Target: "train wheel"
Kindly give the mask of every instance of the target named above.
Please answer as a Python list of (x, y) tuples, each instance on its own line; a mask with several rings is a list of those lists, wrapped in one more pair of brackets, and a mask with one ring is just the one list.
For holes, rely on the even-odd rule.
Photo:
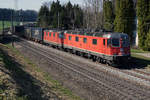
[(82, 56), (82, 52), (79, 51), (78, 54), (80, 56)]
[(75, 54), (79, 56), (79, 51), (76, 51)]
[(106, 60), (104, 59), (102, 59), (102, 64), (106, 64)]
[(92, 56), (92, 59), (95, 63), (97, 59), (97, 57), (96, 56)]
[(110, 61), (106, 61), (107, 65), (110, 66), (112, 65), (112, 62)]
[(102, 63), (102, 58), (99, 57), (98, 60), (99, 63)]

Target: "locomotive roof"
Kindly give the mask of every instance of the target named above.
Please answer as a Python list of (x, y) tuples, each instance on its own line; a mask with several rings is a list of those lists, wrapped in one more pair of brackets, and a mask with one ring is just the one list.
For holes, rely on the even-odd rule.
[(128, 35), (124, 33), (114, 32), (92, 32), (80, 31), (68, 30), (64, 31), (58, 30), (47, 30), (45, 31), (54, 32), (62, 32), (70, 34), (74, 34), (81, 35), (92, 36), (99, 37), (112, 38), (118, 38), (126, 36), (128, 37)]
[(110, 38), (121, 38), (125, 37), (128, 38), (128, 35), (124, 33), (120, 33), (114, 32), (115, 33), (105, 34), (104, 33), (103, 37)]
[(124, 33), (114, 32), (80, 32), (82, 31), (78, 32), (67, 32), (69, 31), (65, 32), (71, 34), (76, 34), (90, 36), (100, 37), (111, 38), (118, 38), (126, 36), (128, 37), (128, 35)]

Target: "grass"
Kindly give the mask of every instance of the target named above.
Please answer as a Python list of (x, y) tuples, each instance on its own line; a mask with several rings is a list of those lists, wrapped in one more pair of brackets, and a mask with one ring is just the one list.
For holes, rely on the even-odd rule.
[(46, 79), (47, 80), (51, 82), (52, 82), (53, 85), (52, 88), (54, 91), (59, 91), (59, 92), (64, 94), (65, 95), (70, 97), (74, 100), (83, 100), (79, 97), (74, 95), (73, 94), (69, 89), (64, 88), (61, 84), (61, 82), (60, 84), (57, 80), (53, 80), (52, 77), (49, 76), (48, 73), (44, 73), (44, 76)]
[(131, 54), (132, 56), (133, 57), (140, 58), (144, 60), (149, 60), (150, 62), (150, 58), (148, 57), (147, 57), (140, 55), (135, 54)]
[(150, 53), (150, 51), (144, 51), (140, 49), (131, 49), (131, 53)]
[[(4, 28), (12, 27), (11, 26), (11, 21), (4, 21)], [(2, 21), (0, 21), (0, 31), (1, 31), (3, 26), (2, 25)], [(15, 23), (14, 21), (14, 25), (17, 25), (16, 21)]]
[[(4, 94), (0, 96), (0, 100), (5, 100), (9, 99), (12, 100), (10, 99), (19, 100), (27, 100), (25, 96), (17, 96), (15, 90), (13, 90), (14, 88), (13, 89), (11, 88), (14, 83), (11, 83), (11, 82), (8, 76), (7, 77), (7, 73), (5, 77), (4, 75), (2, 76), (6, 78), (2, 78), (1, 76), (0, 80), (1, 78), (0, 83), (0, 94)], [(21, 70), (17, 69), (17, 67), (7, 54), (4, 53), (2, 49), (0, 49), (0, 62), (2, 65), (3, 63), (5, 68), (10, 70), (11, 71), (16, 73), (16, 75), (22, 74), (21, 75), (25, 73), (20, 73), (20, 71)]]
[[(55, 93), (60, 95), (61, 96), (66, 96), (64, 97), (68, 96), (66, 97), (70, 99), (68, 100), (82, 100), (80, 97), (76, 96), (68, 89), (63, 87), (61, 83), (60, 83), (56, 80), (53, 79), (48, 73), (44, 72), (33, 63), (27, 58), (22, 55), (19, 51), (11, 46), (11, 44), (6, 44), (8, 45), (4, 45), (13, 51), (17, 56), (21, 56), (27, 64), (29, 64), (33, 69), (34, 70), (39, 73), (43, 76), (44, 80), (45, 81), (51, 84), (51, 87), (52, 91), (56, 92)], [(22, 100), (22, 98), (19, 99)]]

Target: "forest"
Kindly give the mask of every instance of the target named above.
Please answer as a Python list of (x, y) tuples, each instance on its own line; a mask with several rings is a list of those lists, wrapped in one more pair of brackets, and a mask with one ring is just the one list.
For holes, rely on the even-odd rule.
[(37, 12), (33, 10), (24, 10), (20, 9), (22, 10), (17, 10), (17, 11), (12, 9), (0, 8), (0, 21), (4, 20), (5, 21), (12, 21), (10, 20), (19, 21), (26, 21), (35, 22), (37, 18), (38, 12)]

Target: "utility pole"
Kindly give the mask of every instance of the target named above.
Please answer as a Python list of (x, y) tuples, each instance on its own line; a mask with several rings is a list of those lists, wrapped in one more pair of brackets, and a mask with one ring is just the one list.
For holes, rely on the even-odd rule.
[(14, 0), (14, 5), (15, 13), (14, 11), (15, 19), (15, 20), (18, 26), (18, 19), (17, 21), (18, 17), (17, 19), (18, 15), (17, 13), (18, 7), (18, 0)]
[(14, 21), (13, 16), (13, 9), (11, 12), (11, 32), (13, 33), (14, 32), (14, 28), (13, 21)]
[(59, 28), (59, 23), (60, 25), (59, 18), (59, 11), (58, 14), (58, 30)]
[(76, 15), (76, 10), (74, 8), (74, 15), (73, 24), (73, 28), (75, 31), (75, 27)]
[(23, 25), (23, 19), (22, 10), (21, 8), (19, 15), (20, 22), (21, 24), (19, 25)]
[(4, 16), (3, 14), (2, 23), (2, 34), (4, 37)]
[[(15, 21), (17, 22), (17, 16), (18, 18), (17, 14), (18, 4), (18, 0), (14, 0), (14, 10), (15, 8), (14, 13), (12, 9), (11, 16), (11, 20), (12, 34), (11, 40), (12, 42), (12, 46), (14, 49), (14, 42), (15, 42), (13, 37), (14, 29), (13, 20), (14, 22), (14, 15), (15, 17)], [(18, 24), (19, 23), (17, 23), (17, 24)]]
[(18, 0), (13, 1), (15, 2), (14, 4), (16, 11), (18, 8)]

